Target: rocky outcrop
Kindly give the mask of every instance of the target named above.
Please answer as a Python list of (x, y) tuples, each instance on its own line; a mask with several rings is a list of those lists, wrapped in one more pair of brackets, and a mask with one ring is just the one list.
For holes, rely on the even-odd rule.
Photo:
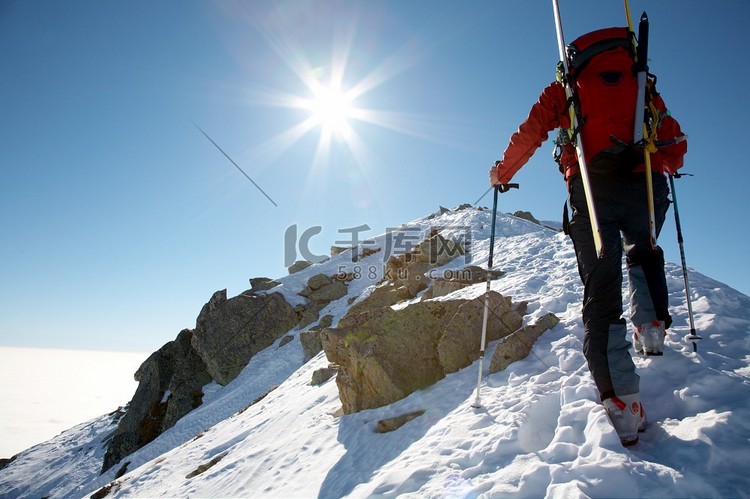
[[(482, 282), (486, 282), (488, 271), (477, 266), (468, 266), (461, 269), (452, 269), (443, 271), (442, 275), (438, 276), (433, 279), (431, 288), (423, 294), (423, 299), (427, 299), (446, 295), (463, 288)], [(489, 273), (490, 281), (495, 279), (505, 274), (500, 270), (491, 270)]]
[[(322, 344), (329, 360), (339, 365), (340, 369), (336, 379), (344, 413), (351, 413), (392, 403), (443, 378), (446, 374), (464, 367), (478, 358), (479, 354), (484, 302), (483, 298), (471, 300), (427, 301), (414, 303), (402, 309), (394, 310), (390, 307), (370, 309), (358, 314), (348, 314), (335, 327), (321, 331)], [(513, 305), (510, 299), (490, 291), (490, 309), (487, 341), (495, 340), (511, 333), (521, 326), (526, 303)]]
[(513, 216), (529, 221), (536, 224), (541, 225), (540, 221), (535, 218), (532, 214), (531, 212), (525, 211), (517, 211), (513, 213)]
[(320, 338), (320, 331), (330, 326), (333, 320), (333, 315), (326, 315), (320, 318), (320, 311), (331, 302), (340, 299), (348, 294), (347, 282), (351, 280), (350, 276), (328, 276), (324, 274), (317, 274), (308, 279), (307, 285), (299, 294), (307, 298), (307, 304), (298, 306), (296, 310), (300, 318), (299, 327), (304, 328), (318, 320), (318, 324), (308, 330), (300, 333), (299, 338), (303, 348), (304, 362), (308, 362), (322, 350), (322, 346)]
[[(481, 331), (483, 327), (484, 309), (484, 295), (482, 297), (468, 301), (462, 300), (462, 304), (446, 326), (437, 347), (438, 356), (445, 373), (451, 373), (467, 366), (479, 358), (481, 338)], [(486, 341), (490, 342), (506, 336), (521, 327), (527, 304), (523, 302), (513, 304), (512, 299), (491, 291), (488, 295), (489, 301), (489, 309)]]
[(227, 300), (226, 290), (217, 291), (204, 306), (198, 316), (195, 330), (182, 330), (174, 341), (169, 342), (153, 354), (143, 363), (135, 374), (138, 387), (108, 446), (102, 468), (103, 472), (171, 427), (181, 418), (202, 403), (202, 387), (214, 380), (221, 384), (226, 384), (236, 377), (253, 355), (272, 344), (298, 323), (298, 316), (280, 293), (264, 293), (280, 283), (266, 278), (251, 279), (252, 289), (263, 293), (249, 291)]
[(289, 266), (287, 270), (290, 275), (298, 272), (306, 268), (311, 266), (313, 263), (309, 261), (303, 260), (299, 260), (294, 262), (291, 266)]
[(437, 232), (433, 231), (429, 238), (425, 239), (408, 252), (390, 257), (386, 263), (384, 279), (370, 294), (367, 298), (353, 305), (348, 314), (355, 314), (396, 304), (401, 301), (412, 299), (429, 288), (433, 281), (430, 275), (432, 270), (448, 263), (457, 257), (465, 254), (465, 249), (462, 244), (446, 239)]
[[(449, 299), (452, 292), (486, 281), (486, 271), (478, 267), (457, 268), (437, 275), (435, 271), (465, 254), (465, 244), (446, 239), (435, 231), (408, 252), (389, 257), (383, 281), (365, 297), (350, 296), (349, 303), (359, 300), (333, 328), (334, 315), (320, 316), (323, 309), (332, 302), (346, 299), (353, 274), (331, 276), (323, 274), (312, 275), (299, 293), (306, 302), (293, 308), (275, 289), (281, 283), (268, 278), (250, 279), (252, 289), (228, 300), (226, 290), (216, 291), (197, 316), (195, 329), (182, 331), (175, 340), (166, 344), (143, 363), (135, 375), (139, 386), (108, 445), (102, 471), (106, 470), (174, 425), (179, 419), (202, 403), (202, 387), (214, 380), (224, 386), (235, 378), (255, 354), (272, 345), (296, 326), (302, 329), (317, 324), (299, 335), (306, 362), (324, 349), (331, 365), (315, 372), (311, 381), (313, 385), (323, 384), (335, 376), (344, 414), (390, 404), (467, 366), (478, 358), (484, 313), (484, 294), (474, 299)], [(543, 318), (533, 326), (522, 328), (526, 305), (490, 291), (487, 342), (505, 338), (497, 347), (489, 368), (497, 370), (528, 354), (535, 339), (555, 323), (555, 316)], [(383, 423), (384, 431), (390, 431), (421, 413), (415, 413)], [(305, 266), (306, 262), (289, 268), (291, 273)], [(281, 342), (279, 348), (295, 337), (291, 334)], [(500, 272), (492, 272), (490, 279), (498, 277)]]
[(526, 326), (516, 331), (502, 339), (497, 345), (490, 362), (489, 369), (490, 374), (506, 369), (512, 363), (527, 357), (530, 353), (534, 343), (538, 337), (548, 330), (556, 326), (559, 322), (558, 317), (551, 313), (549, 313), (538, 320), (535, 324)]
[(0, 470), (4, 469), (6, 466), (10, 464), (17, 459), (18, 455), (18, 454), (15, 455), (9, 458), (0, 458)]
[(197, 319), (192, 341), (192, 346), (203, 360), (211, 377), (219, 383), (225, 385), (237, 376), (253, 355), (266, 348), (292, 328), (298, 324), (298, 316), (280, 293), (256, 294), (246, 292), (227, 300), (226, 289), (215, 293), (201, 311)]
[(479, 210), (477, 211), (482, 211), (483, 209), (482, 207), (478, 207), (474, 208), (472, 204), (465, 203), (453, 209), (449, 209), (442, 206), (439, 206), (438, 212), (433, 213), (426, 218), (433, 219), (444, 214), (449, 213), (453, 211), (459, 211), (473, 208)]
[(300, 328), (306, 327), (319, 319), (319, 314), (322, 309), (331, 302), (343, 297), (349, 292), (345, 280), (331, 277), (321, 273), (313, 276), (308, 279), (307, 285), (299, 294), (307, 299), (307, 304), (298, 306), (296, 311), (300, 318), (299, 324)]
[(320, 319), (319, 324), (307, 331), (304, 331), (299, 334), (299, 338), (303, 349), (303, 361), (307, 362), (317, 355), (322, 349), (322, 344), (320, 338), (320, 332), (324, 329), (331, 326), (333, 318), (331, 315), (327, 315)]
[(312, 373), (311, 386), (317, 386), (321, 385), (330, 379), (338, 373), (339, 367), (334, 364), (332, 364), (327, 367), (318, 369)]
[(280, 285), (280, 282), (264, 277), (250, 278), (251, 290), (252, 292), (263, 291), (268, 290)]
[(347, 294), (347, 287), (341, 280), (334, 280), (330, 277), (324, 274), (318, 274), (311, 277), (308, 281), (307, 285), (299, 294), (306, 297), (314, 303), (323, 305), (342, 297)]
[(415, 297), (420, 292), (428, 288), (432, 278), (428, 275), (430, 270), (445, 265), (457, 257), (465, 254), (466, 248), (462, 244), (446, 239), (436, 231), (433, 231), (428, 238), (416, 245), (411, 251), (398, 255), (392, 256), (387, 260), (385, 278), (401, 290), (401, 294), (406, 297)]
[(394, 431), (398, 429), (405, 424), (423, 415), (427, 411), (423, 410), (419, 410), (398, 416), (390, 418), (379, 420), (374, 431), (377, 433), (386, 433)]
[(139, 385), (107, 448), (102, 468), (102, 473), (128, 455), (150, 442), (163, 432), (171, 427), (183, 416), (201, 404), (203, 395), (202, 387), (212, 381), (204, 363), (191, 344), (193, 334), (192, 330), (183, 330), (174, 341), (169, 342), (149, 357), (135, 373), (135, 378)]

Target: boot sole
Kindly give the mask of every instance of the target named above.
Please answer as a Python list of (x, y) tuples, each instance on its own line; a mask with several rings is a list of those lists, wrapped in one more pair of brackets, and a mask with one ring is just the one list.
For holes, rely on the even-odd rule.
[(647, 352), (649, 351), (644, 352), (643, 350), (639, 350), (635, 352), (637, 355), (644, 356), (662, 356), (664, 355), (663, 351), (659, 352)]
[(637, 436), (634, 440), (628, 441), (622, 441), (621, 439), (621, 444), (625, 447), (631, 447), (637, 444), (639, 441), (638, 437)]

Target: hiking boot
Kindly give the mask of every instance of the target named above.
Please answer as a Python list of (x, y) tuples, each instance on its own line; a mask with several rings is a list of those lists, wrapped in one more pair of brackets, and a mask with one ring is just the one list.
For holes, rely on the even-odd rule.
[(663, 355), (665, 332), (664, 321), (655, 320), (650, 323), (640, 325), (636, 327), (633, 333), (633, 343), (636, 353), (649, 356), (659, 356)]
[(640, 401), (640, 395), (637, 393), (629, 395), (611, 397), (603, 401), (604, 407), (618, 435), (623, 446), (628, 446), (635, 445), (638, 441), (638, 431), (644, 431), (647, 423), (644, 409)]

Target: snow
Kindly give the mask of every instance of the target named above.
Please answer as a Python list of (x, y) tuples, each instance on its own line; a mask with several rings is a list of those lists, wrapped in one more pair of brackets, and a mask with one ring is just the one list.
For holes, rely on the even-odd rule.
[[(582, 354), (583, 332), (580, 317), (582, 292), (571, 242), (561, 233), (506, 215), (499, 215), (494, 265), (507, 274), (492, 282), (492, 289), (529, 302), (527, 322), (553, 311), (562, 322), (537, 340), (530, 355), (499, 373), (483, 375), (480, 409), (473, 409), (478, 363), (450, 375), (434, 385), (388, 406), (343, 416), (334, 378), (320, 386), (310, 386), (312, 372), (329, 364), (323, 352), (304, 365), (297, 329), (290, 332), (296, 339), (282, 347), (277, 343), (255, 356), (237, 378), (226, 386), (207, 384), (204, 404), (181, 419), (177, 425), (99, 477), (91, 462), (102, 459), (103, 439), (113, 428), (110, 415), (100, 417), (26, 451), (0, 472), (0, 497), (85, 496), (107, 487), (110, 494), (125, 497), (599, 497), (750, 497), (747, 464), (750, 456), (750, 298), (695, 271), (690, 272), (693, 308), (701, 340), (696, 354), (684, 337), (690, 332), (681, 266), (666, 264), (674, 324), (668, 332), (664, 357), (634, 358), (641, 378), (641, 391), (650, 424), (635, 447), (623, 448), (602, 408)], [(409, 222), (408, 227), (443, 227), (443, 234), (461, 235), (471, 226), (472, 248), (469, 260), (461, 256), (439, 270), (456, 270), (468, 264), (487, 266), (490, 212), (467, 209)], [(349, 299), (366, 296), (385, 271), (383, 250), (357, 262), (363, 273), (349, 284), (349, 294), (320, 312), (334, 316), (334, 324), (349, 310)], [(278, 289), (294, 300), (312, 274), (338, 272), (348, 259), (346, 253), (281, 279)], [(379, 420), (419, 410), (426, 412), (397, 430), (386, 434), (373, 432)], [(484, 282), (438, 299), (482, 297)], [(70, 442), (86, 441), (98, 451), (82, 456)], [(374, 246), (385, 248), (387, 236), (374, 237)], [(126, 473), (114, 478), (126, 462)]]

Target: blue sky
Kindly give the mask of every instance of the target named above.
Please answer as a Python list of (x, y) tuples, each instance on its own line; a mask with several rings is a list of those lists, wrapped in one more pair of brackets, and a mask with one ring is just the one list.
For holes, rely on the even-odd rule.
[[(199, 310), (215, 290), (226, 288), (231, 296), (248, 289), (248, 277), (284, 275), (284, 235), (289, 227), (323, 227), (310, 243), (312, 253), (325, 254), (333, 243), (351, 238), (341, 230), (367, 225), (363, 238), (437, 210), (475, 201), (487, 190), (486, 173), (553, 74), (558, 54), (550, 1), (235, 1), (29, 2), (4, 0), (0, 5), (0, 228), (1, 234), (0, 345), (152, 351), (193, 325)], [(659, 77), (659, 89), (690, 138), (685, 170), (696, 175), (677, 181), (688, 266), (750, 294), (746, 234), (748, 174), (745, 131), (750, 106), (746, 97), (748, 1), (631, 1), (633, 17), (646, 8), (651, 21), (650, 67)], [(522, 188), (501, 197), (501, 211), (529, 210), (539, 219), (559, 220), (566, 194), (547, 141), (515, 179)], [(595, 28), (626, 24), (622, 1), (561, 1), (567, 41)], [(331, 120), (314, 110), (316, 81), (325, 88), (332, 80), (353, 98), (343, 132), (331, 133)], [(669, 261), (680, 262), (671, 211), (660, 241)], [(263, 194), (203, 135), (202, 130), (258, 184)]]

